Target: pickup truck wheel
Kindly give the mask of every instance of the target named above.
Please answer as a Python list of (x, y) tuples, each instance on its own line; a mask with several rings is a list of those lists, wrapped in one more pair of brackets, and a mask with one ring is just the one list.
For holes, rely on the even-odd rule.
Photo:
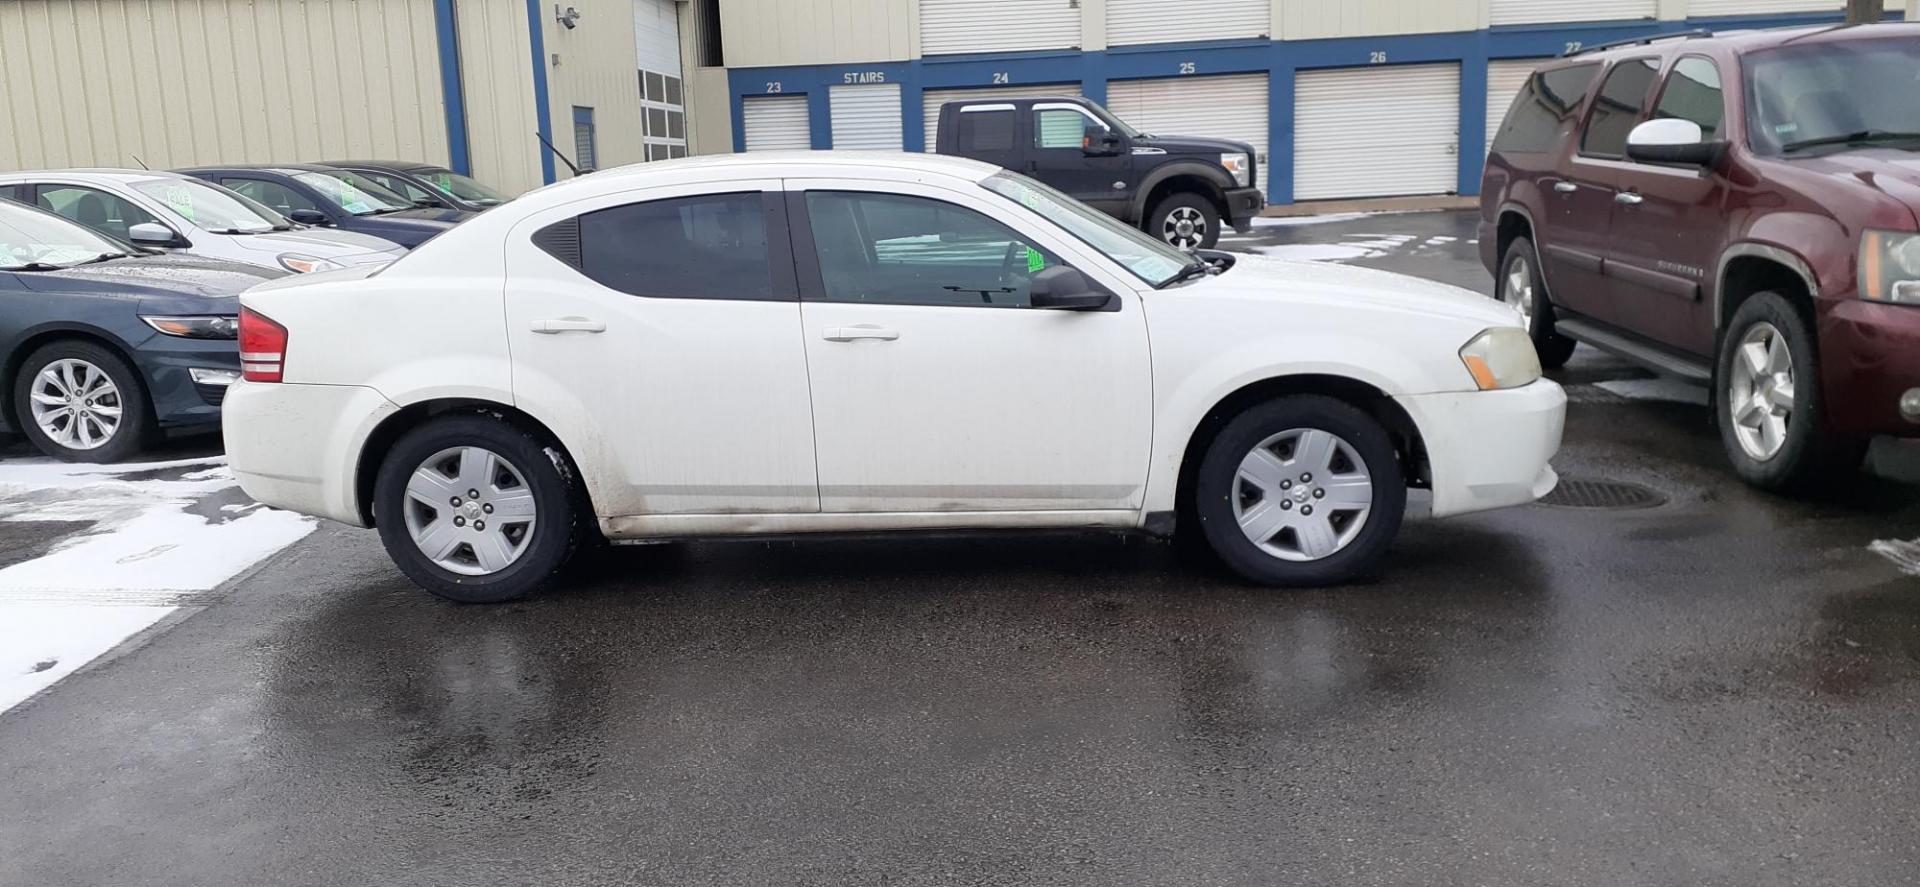
[(1218, 211), (1212, 202), (1202, 195), (1187, 192), (1174, 194), (1162, 199), (1149, 214), (1145, 231), (1182, 250), (1211, 249), (1217, 243), (1221, 221)]
[(1402, 522), (1406, 492), (1397, 454), (1385, 430), (1371, 416), (1342, 401), (1312, 394), (1281, 397), (1248, 409), (1228, 423), (1208, 447), (1197, 476), (1195, 511), (1208, 544), (1229, 568), (1254, 583), (1281, 586), (1312, 586), (1343, 583), (1377, 569)]
[(1751, 485), (1771, 491), (1814, 492), (1824, 483), (1855, 473), (1865, 456), (1868, 440), (1833, 436), (1823, 429), (1823, 399), (1814, 338), (1804, 316), (1782, 295), (1769, 292), (1754, 295), (1740, 306), (1723, 337), (1716, 374), (1720, 387), (1717, 416), (1725, 449), (1737, 473)]
[(383, 544), (399, 568), (417, 584), (439, 597), (462, 603), (500, 603), (532, 593), (555, 577), (571, 556), (579, 534), (575, 498), (558, 454), (533, 436), (498, 419), (478, 414), (438, 418), (401, 436), (381, 464), (374, 486), (375, 519)]
[(1508, 246), (1502, 265), (1502, 272), (1497, 280), (1498, 298), (1519, 310), (1524, 318), (1542, 366), (1549, 369), (1564, 366), (1578, 344), (1573, 340), (1557, 335), (1554, 331), (1554, 311), (1547, 296), (1536, 249), (1528, 237), (1516, 237)]

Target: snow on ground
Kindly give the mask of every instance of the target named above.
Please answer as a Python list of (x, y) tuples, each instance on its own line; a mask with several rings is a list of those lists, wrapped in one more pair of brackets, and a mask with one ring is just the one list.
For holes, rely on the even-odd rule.
[(1905, 574), (1913, 576), (1920, 576), (1920, 537), (1913, 540), (1900, 541), (1896, 540), (1877, 540), (1869, 544), (1869, 550), (1886, 558)]
[(61, 463), (38, 458), (0, 461), (0, 521), (89, 521), (92, 526), (59, 542), (45, 555), (0, 569), (0, 712), (14, 706), (176, 610), (313, 530), (310, 519), (253, 505), (242, 496), (221, 457), (104, 466)]
[(1628, 399), (1666, 401), (1703, 406), (1708, 405), (1708, 393), (1704, 387), (1664, 376), (1651, 378), (1608, 380), (1593, 383), (1597, 387)]

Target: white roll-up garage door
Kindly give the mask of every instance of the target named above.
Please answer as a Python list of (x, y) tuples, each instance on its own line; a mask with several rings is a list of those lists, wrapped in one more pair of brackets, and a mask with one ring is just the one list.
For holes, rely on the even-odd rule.
[(1452, 193), (1458, 188), (1459, 68), (1454, 64), (1301, 71), (1296, 79), (1294, 199), (1303, 200)]
[(862, 149), (901, 150), (903, 126), (900, 86), (896, 84), (833, 85), (829, 92), (833, 149)]
[(937, 126), (941, 105), (953, 101), (1034, 98), (1061, 96), (1079, 96), (1081, 92), (1080, 83), (1064, 84), (958, 89), (928, 90), (923, 93), (925, 151), (932, 152), (937, 148)]
[(1692, 0), (1687, 9), (1688, 17), (1774, 14), (1804, 12), (1840, 11), (1844, 9), (1844, 0)]
[(1267, 36), (1271, 28), (1271, 0), (1107, 0), (1107, 41), (1110, 46), (1255, 37)]
[(1550, 59), (1498, 60), (1490, 63), (1488, 69), (1486, 99), (1486, 127), (1485, 150), (1489, 150), (1498, 131), (1515, 97), (1524, 86), (1536, 67)]
[(1489, 0), (1489, 22), (1493, 25), (1585, 21), (1611, 21), (1653, 19), (1657, 12), (1658, 0)]
[(743, 138), (746, 151), (794, 149), (809, 149), (811, 144), (807, 98), (803, 94), (778, 97), (750, 97), (743, 100)]
[(1076, 0), (920, 0), (921, 50), (923, 55), (1066, 48), (1079, 46), (1081, 38), (1081, 11)]
[(1269, 113), (1268, 78), (1266, 74), (1204, 76), (1149, 80), (1111, 81), (1108, 86), (1108, 110), (1137, 129), (1158, 135), (1180, 135), (1225, 139), (1247, 143), (1256, 150), (1256, 185), (1264, 190), (1268, 185)]

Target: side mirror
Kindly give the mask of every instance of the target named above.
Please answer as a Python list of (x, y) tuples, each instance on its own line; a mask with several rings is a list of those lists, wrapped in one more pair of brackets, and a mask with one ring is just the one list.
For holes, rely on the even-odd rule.
[(1725, 142), (1706, 142), (1701, 127), (1692, 121), (1675, 118), (1665, 118), (1646, 121), (1638, 125), (1629, 133), (1626, 153), (1629, 158), (1640, 162), (1691, 165), (1706, 167), (1716, 164), (1725, 147)]
[(1062, 310), (1089, 311), (1107, 309), (1117, 297), (1088, 281), (1082, 273), (1069, 266), (1059, 265), (1042, 270), (1031, 279), (1030, 298), (1032, 307)]
[(1089, 156), (1112, 156), (1122, 153), (1124, 144), (1121, 136), (1097, 124), (1088, 123), (1083, 132), (1083, 153)]
[(176, 245), (179, 238), (175, 232), (163, 225), (156, 223), (140, 223), (128, 227), (128, 239), (136, 245), (159, 247), (168, 247)]
[(288, 214), (288, 218), (301, 224), (321, 226), (330, 224), (328, 217), (317, 209), (294, 209)]

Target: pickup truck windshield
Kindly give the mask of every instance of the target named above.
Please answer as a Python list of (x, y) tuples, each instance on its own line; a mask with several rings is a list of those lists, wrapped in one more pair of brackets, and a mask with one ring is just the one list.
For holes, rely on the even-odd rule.
[(1126, 225), (1044, 184), (1022, 175), (1003, 171), (980, 182), (988, 190), (1017, 202), (1051, 221), (1094, 249), (1120, 264), (1150, 286), (1159, 287), (1195, 261), (1193, 256)]
[(1806, 156), (1868, 146), (1920, 150), (1920, 100), (1916, 100), (1916, 72), (1920, 72), (1920, 41), (1890, 38), (1790, 45), (1752, 53), (1744, 59), (1748, 138), (1751, 150), (1760, 155)]

